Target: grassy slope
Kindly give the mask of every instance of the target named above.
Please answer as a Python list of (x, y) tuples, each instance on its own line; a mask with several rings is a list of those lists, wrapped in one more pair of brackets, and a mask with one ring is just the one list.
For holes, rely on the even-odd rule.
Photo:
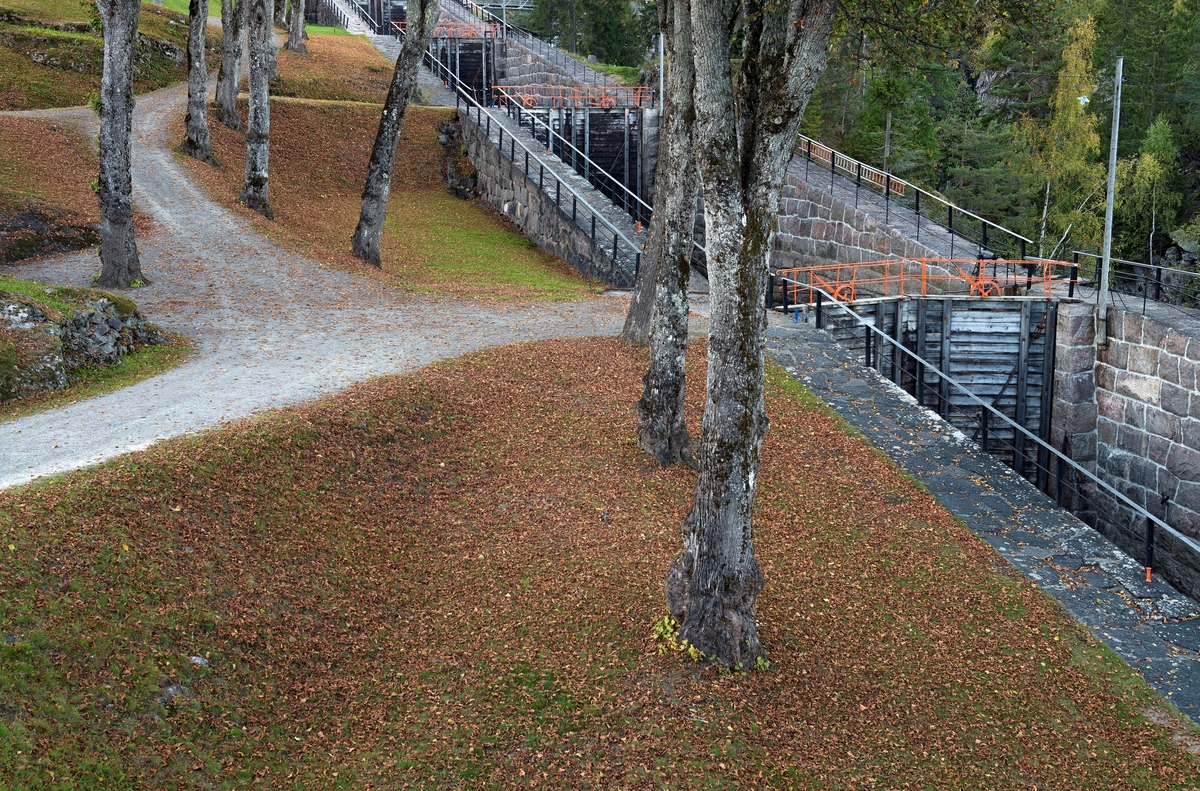
[[(99, 90), (100, 74), (82, 74), (63, 69), (38, 65), (20, 52), (0, 45), (0, 110), (29, 109), (86, 105), (91, 93)], [(80, 0), (0, 0), (0, 8), (14, 12), (26, 19), (47, 23), (86, 23), (91, 18), (87, 8)], [(186, 50), (187, 16), (170, 9), (143, 2), (138, 32)], [(155, 90), (186, 79), (186, 65), (162, 64), (135, 81), (135, 91), (139, 93)], [(68, 36), (99, 54), (102, 50), (102, 42), (98, 35), (57, 33), (53, 31), (31, 29), (40, 36)], [(215, 36), (219, 36), (219, 29), (209, 27), (209, 51), (214, 49)]]
[[(360, 266), (347, 250), (361, 205), (361, 188), (381, 108), (376, 104), (317, 101), (326, 96), (382, 102), (391, 76), (388, 62), (362, 38), (311, 36), (309, 57), (280, 52), (280, 72), (284, 91), (308, 97), (311, 101), (275, 100), (272, 107), (270, 200), (277, 219), (272, 223), (252, 215), (260, 227), (303, 252), (343, 266)], [(450, 194), (441, 180), (444, 152), (436, 140), (441, 122), (455, 117), (453, 110), (410, 107), (399, 146), (382, 248), (384, 272), (397, 284), (414, 291), (482, 297), (571, 299), (593, 294), (593, 289), (572, 269), (539, 249), (497, 216)], [(215, 198), (233, 207), (243, 185), (244, 138), (212, 120), (210, 125), (220, 170), (189, 160), (187, 164)]]
[(95, 223), (99, 221), (97, 198), (88, 185), (96, 179), (98, 162), (93, 146), (85, 137), (64, 129), (52, 122), (28, 118), (0, 117), (0, 149), (6, 153), (0, 160), (0, 211), (28, 200), (43, 202), (68, 213), (74, 222)]
[[(659, 654), (648, 632), (662, 612), (662, 577), (675, 552), (694, 477), (684, 469), (661, 470), (630, 444), (645, 355), (610, 339), (514, 346), (363, 386), (325, 402), (155, 448), (62, 480), (0, 494), (0, 713), (0, 786), (98, 788), (262, 786), (273, 788), (579, 787), (594, 788), (1186, 788), (1197, 778), (1197, 763), (1142, 712), (1162, 704), (1141, 679), (870, 448), (799, 397), (796, 385), (772, 376), (755, 537), (767, 584), (759, 603), (760, 629), (773, 659), (770, 671), (729, 677), (703, 670), (679, 653)], [(692, 425), (702, 404), (703, 369), (689, 372)]]

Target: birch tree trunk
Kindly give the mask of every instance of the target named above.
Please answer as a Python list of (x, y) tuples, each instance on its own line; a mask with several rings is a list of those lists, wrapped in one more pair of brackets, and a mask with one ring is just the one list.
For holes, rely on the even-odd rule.
[(128, 288), (136, 280), (148, 282), (142, 273), (136, 244), (132, 205), (131, 146), (132, 115), (134, 107), (133, 85), (134, 53), (140, 10), (140, 0), (96, 0), (104, 31), (103, 75), (101, 83), (99, 189), (101, 274), (97, 284), (106, 288)]
[(698, 188), (693, 145), (694, 108), (693, 103), (694, 75), (689, 0), (665, 0), (660, 6), (660, 26), (667, 44), (670, 64), (656, 177), (655, 205), (642, 262), (650, 261), (656, 276), (649, 333), (650, 361), (644, 380), (644, 392), (638, 403), (638, 445), (666, 466), (678, 461), (694, 468), (692, 441), (684, 421), (685, 366), (688, 331), (688, 293), (695, 218), (695, 202)]
[(189, 27), (188, 50), (189, 71), (188, 86), (188, 104), (185, 121), (185, 136), (180, 152), (212, 165), (214, 161), (207, 119), (207, 69), (205, 43), (208, 12), (208, 0), (189, 0)]
[(303, 0), (291, 0), (291, 14), (289, 20), (289, 34), (285, 49), (303, 54), (307, 51), (303, 42), (305, 26), (304, 7)]
[(218, 76), (216, 94), (214, 105), (217, 119), (221, 124), (240, 132), (243, 124), (237, 109), (237, 99), (240, 83), (240, 70), (243, 47), (243, 34), (248, 0), (221, 0), (222, 12), (222, 58)]
[[(756, 632), (755, 604), (764, 582), (754, 554), (752, 517), (762, 441), (768, 426), (764, 402), (763, 305), (771, 245), (776, 225), (779, 195), (803, 110), (825, 66), (834, 0), (792, 0), (786, 3), (751, 0), (739, 4), (713, 0), (692, 0), (691, 13), (695, 67), (695, 147), (703, 188), (711, 304), (706, 405), (702, 423), (698, 477), (693, 509), (682, 525), (683, 547), (667, 574), (666, 595), (669, 610), (680, 623), (680, 637), (726, 668), (747, 669), (766, 655)], [(731, 32), (739, 12), (744, 21), (744, 49), (736, 96), (731, 73)]]
[(389, 196), (396, 149), (409, 102), (416, 85), (419, 66), (438, 19), (440, 8), (438, 0), (409, 0), (407, 28), (373, 146), (363, 193), (360, 219), (351, 241), (352, 253), (377, 267), (381, 267), (380, 250), (381, 238)]
[(249, 110), (246, 137), (247, 150), (244, 185), (239, 202), (272, 220), (273, 214), (268, 198), (270, 108), (268, 90), (268, 74), (269, 44), (273, 36), (273, 28), (271, 22), (272, 10), (269, 0), (249, 0), (248, 13), (248, 33), (250, 66), (249, 81)]

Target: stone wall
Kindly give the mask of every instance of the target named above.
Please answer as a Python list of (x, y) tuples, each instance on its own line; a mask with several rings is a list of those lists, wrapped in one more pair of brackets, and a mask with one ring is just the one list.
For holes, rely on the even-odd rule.
[[(1109, 335), (1106, 349), (1095, 344), (1095, 309), (1093, 305), (1064, 303), (1059, 310), (1052, 443), (1130, 500), (1191, 539), (1200, 539), (1200, 390), (1197, 386), (1197, 370), (1200, 366), (1200, 342), (1152, 318), (1116, 310), (1109, 312)], [(1145, 524), (1120, 500), (1082, 482), (1091, 506), (1069, 496), (1067, 505), (1132, 556), (1144, 562)], [(1200, 599), (1200, 542), (1191, 545), (1161, 530), (1156, 533), (1154, 567), (1189, 596)], [(1097, 520), (1092, 507), (1106, 515)]]
[(846, 263), (878, 260), (886, 258), (941, 258), (938, 253), (886, 226), (871, 215), (850, 205), (788, 173), (784, 185), (780, 202), (778, 227), (772, 252), (771, 265), (773, 269), (820, 265), (833, 262)]
[[(511, 38), (505, 41), (497, 59), (497, 71), (504, 76), (495, 82), (499, 85), (558, 85), (579, 87), (592, 86), (595, 72), (588, 67), (580, 65), (570, 69), (558, 64), (553, 63), (537, 54), (517, 39)], [(608, 77), (599, 76), (599, 84), (608, 84)], [(582, 79), (575, 73), (581, 69), (587, 72)]]
[(39, 393), (68, 387), (77, 370), (87, 367), (118, 364), (124, 356), (143, 346), (165, 342), (165, 338), (126, 301), (103, 297), (84, 304), (70, 317), (55, 314), (28, 297), (18, 293), (0, 292), (0, 402), (28, 397)]
[(569, 203), (565, 209), (557, 206), (552, 196), (539, 188), (536, 177), (527, 177), (521, 168), (503, 155), (465, 111), (460, 110), (459, 116), (469, 157), (477, 172), (480, 196), (511, 221), (542, 249), (562, 259), (587, 277), (613, 287), (627, 288), (632, 286), (634, 277), (632, 270), (628, 271), (613, 263), (610, 253), (594, 246), (588, 233), (571, 219)]

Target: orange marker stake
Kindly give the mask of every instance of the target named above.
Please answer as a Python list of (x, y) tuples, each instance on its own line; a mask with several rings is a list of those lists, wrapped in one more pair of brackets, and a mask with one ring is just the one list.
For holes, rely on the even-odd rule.
[(1146, 581), (1148, 583), (1152, 583), (1151, 576), (1152, 571), (1150, 567), (1146, 567)]

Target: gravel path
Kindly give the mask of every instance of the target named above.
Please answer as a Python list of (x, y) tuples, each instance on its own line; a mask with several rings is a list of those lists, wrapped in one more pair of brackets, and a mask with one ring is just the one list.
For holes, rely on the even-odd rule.
[[(188, 178), (170, 150), (166, 129), (169, 120), (183, 116), (187, 86), (179, 86), (139, 97), (135, 114), (133, 175), (135, 204), (156, 219), (155, 234), (139, 242), (143, 269), (154, 284), (132, 293), (148, 319), (192, 339), (198, 350), (190, 361), (158, 377), (88, 401), (0, 424), (0, 489), (146, 448), (157, 440), (201, 430), (277, 407), (315, 399), (374, 376), (412, 371), (432, 361), (491, 346), (538, 338), (617, 334), (627, 302), (611, 296), (571, 303), (480, 303), (404, 294), (368, 276), (334, 271), (277, 247), (254, 231), (248, 222), (206, 198)], [(94, 251), (85, 251), (0, 269), (9, 274), (50, 283), (88, 285), (99, 264)], [(94, 135), (97, 122), (87, 108), (27, 113), (74, 125)]]

